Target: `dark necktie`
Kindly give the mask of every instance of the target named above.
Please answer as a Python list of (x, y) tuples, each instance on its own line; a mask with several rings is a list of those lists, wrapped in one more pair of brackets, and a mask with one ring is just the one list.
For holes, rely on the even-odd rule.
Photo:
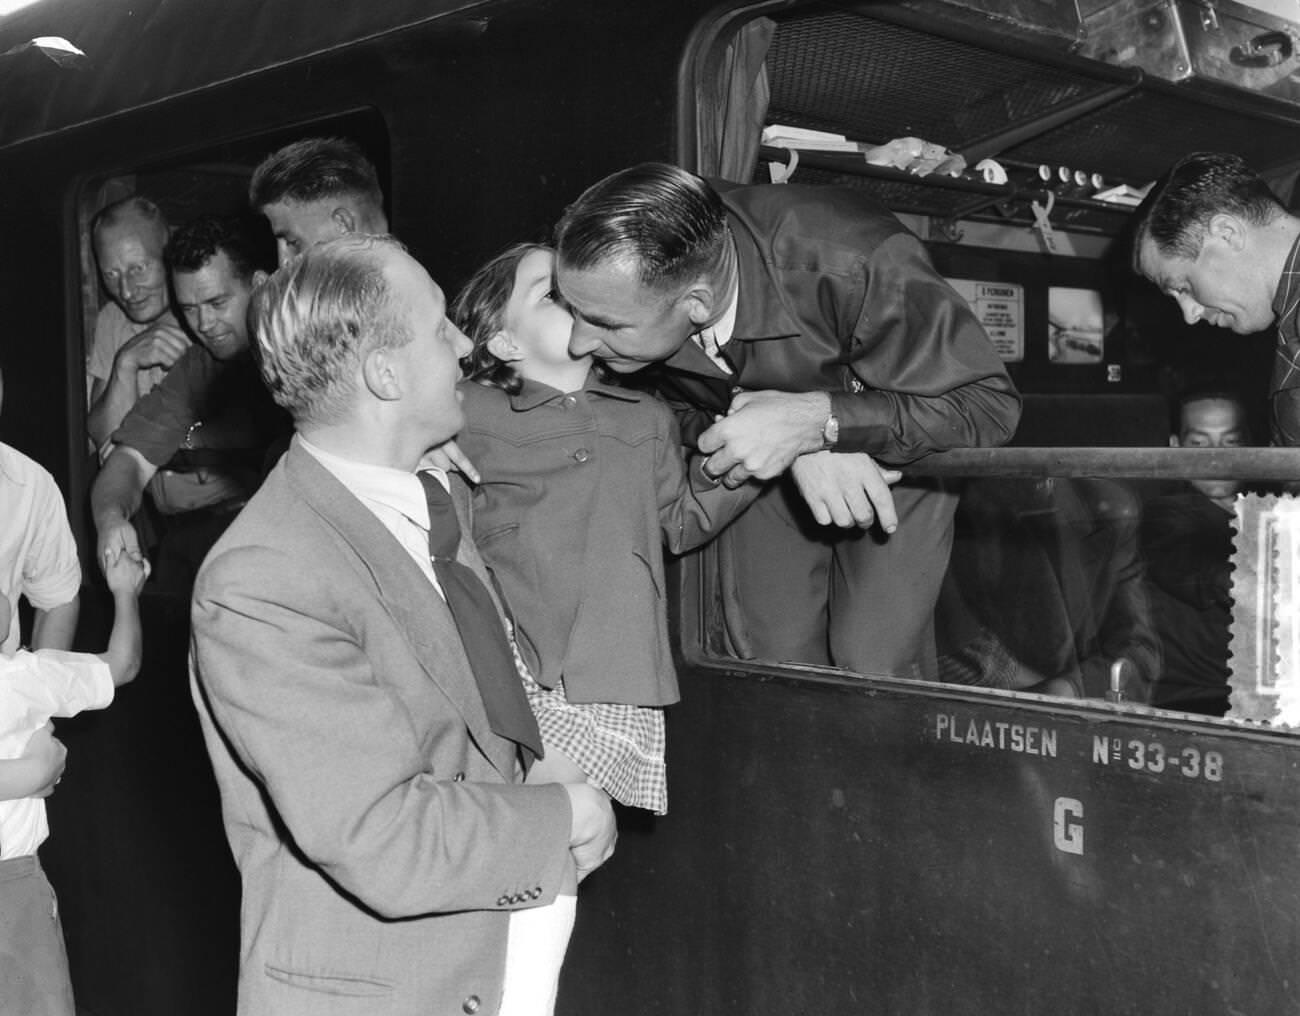
[(429, 546), (434, 571), (460, 634), (493, 732), (529, 750), (535, 758), (542, 755), (540, 734), (534, 717), (529, 707), (500, 616), (486, 587), (472, 570), (455, 559), (462, 533), (450, 495), (438, 480), (428, 473), (418, 473), (418, 477), (424, 489), (430, 517)]

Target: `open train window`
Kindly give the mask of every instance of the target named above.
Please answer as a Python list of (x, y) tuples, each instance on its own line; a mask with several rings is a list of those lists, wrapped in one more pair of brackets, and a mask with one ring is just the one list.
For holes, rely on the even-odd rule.
[[(268, 154), (290, 141), (309, 136), (340, 136), (356, 141), (376, 165), (384, 191), (388, 194), (389, 145), (385, 126), (377, 111), (360, 111), (250, 137), (227, 140), (201, 150), (161, 155), (143, 154), (139, 164), (114, 168), (110, 173), (84, 181), (77, 200), (88, 402), (92, 398), (97, 378), (101, 383), (112, 366), (112, 347), (95, 348), (96, 323), (104, 331), (103, 319), (127, 318), (120, 307), (115, 309), (98, 268), (89, 232), (96, 213), (111, 203), (134, 196), (145, 197), (157, 205), (172, 228), (202, 214), (239, 214), (248, 212), (247, 201), (248, 184), (255, 166)], [(131, 326), (123, 319), (116, 331), (130, 332)]]
[[(700, 34), (690, 60), (695, 88), (680, 101), (682, 162), (698, 172), (742, 183), (786, 182), (858, 188), (872, 194), (926, 241), (936, 266), (980, 316), (1026, 403), (1019, 431), (1007, 449), (954, 451), (912, 464), (904, 475), (953, 496), (952, 543), (918, 664), (881, 676), (1054, 697), (1292, 727), (1300, 722), (1300, 640), (1292, 632), (1294, 564), (1293, 452), (1265, 446), (1272, 336), (1243, 339), (1185, 325), (1171, 302), (1133, 280), (1117, 254), (1135, 194), (1189, 146), (1230, 150), (1263, 160), (1277, 125), (1242, 127), (1160, 87), (1128, 87), (1106, 66), (920, 19), (905, 5), (850, 5), (750, 8)], [(723, 536), (689, 568), (684, 626), (688, 650), (708, 658), (821, 669), (834, 646), (767, 660), (753, 650), (747, 601), (773, 592), (751, 588), (752, 569)], [(954, 176), (935, 181), (869, 162), (870, 153), (910, 137), (964, 159)], [(903, 568), (893, 578), (902, 597), (916, 577)], [(996, 171), (974, 171), (979, 157), (996, 157)], [(817, 540), (819, 533), (790, 531), (790, 540)]]

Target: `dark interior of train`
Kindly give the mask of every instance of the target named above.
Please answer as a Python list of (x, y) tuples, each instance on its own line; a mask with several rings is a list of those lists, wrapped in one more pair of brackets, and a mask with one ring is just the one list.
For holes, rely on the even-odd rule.
[[(1175, 303), (1132, 274), (1126, 235), (1140, 197), (1180, 154), (1215, 150), (1242, 155), (1292, 208), (1300, 169), (1300, 74), (1267, 14), (1249, 24), (1236, 61), (1211, 59), (1210, 4), (921, 0), (881, 3), (771, 3), (719, 10), (681, 0), (655, 46), (611, 45), (609, 59), (645, 76), (644, 124), (623, 110), (608, 155), (588, 142), (604, 124), (596, 101), (566, 77), (549, 104), (557, 126), (546, 147), (503, 140), (509, 122), (486, 129), (448, 117), (459, 142), (481, 130), (503, 155), (447, 153), (422, 133), (427, 96), (411, 97), (457, 61), (473, 63), (480, 33), (509, 57), (529, 47), (520, 23), (557, 14), (560, 2), (525, 17), (516, 2), (352, 5), (325, 18), (294, 4), (195, 4), (219, 49), (247, 22), (257, 37), (224, 64), (216, 54), (172, 53), (164, 64), (135, 76), (119, 18), (133, 15), (143, 37), (182, 32), (176, 2), (121, 3), (44, 0), (50, 6), (0, 19), (0, 158), (34, 179), (42, 156), (90, 144), (55, 202), (67, 231), (44, 260), (65, 266), (57, 288), (68, 310), (59, 353), (39, 354), (77, 383), (96, 315), (107, 300), (88, 235), (94, 213), (121, 196), (149, 196), (172, 222), (243, 209), (254, 166), (283, 143), (323, 133), (355, 140), (378, 168), (397, 235), (446, 259), (433, 270), (450, 294), (485, 256), (512, 239), (542, 237), (580, 187), (624, 163), (655, 158), (735, 181), (845, 187), (871, 194), (923, 240), (936, 268), (975, 309), (1024, 401), (1011, 451), (947, 470), (939, 460), (913, 463), (908, 478), (959, 496), (949, 568), (934, 610), (934, 661), (923, 695), (953, 695), (969, 709), (1067, 708), (1076, 722), (1177, 723), (1206, 736), (1287, 735), (1300, 717), (1281, 714), (1273, 687), (1281, 629), (1269, 627), (1281, 579), (1241, 528), (1294, 488), (1294, 471), (1232, 453), (1269, 442), (1268, 394), (1276, 346), (1272, 331), (1244, 337), (1182, 318)], [(239, 886), (224, 842), (219, 805), (182, 673), (188, 648), (187, 601), (146, 596), (146, 666), (122, 706), (62, 726), (71, 751), (99, 760), (50, 801), (51, 824), (77, 832), (50, 849), (47, 865), (66, 902), (65, 933), (84, 1016), (230, 1013)], [(849, 675), (814, 660), (748, 658), (735, 628), (736, 575), (724, 552), (713, 546), (674, 563), (673, 626), (683, 667), (788, 689), (799, 701)], [(84, 561), (96, 543), (86, 501), (98, 464), (84, 453), (86, 414), (79, 389), (42, 434), (22, 427), (41, 402), (19, 358), (6, 351), (5, 442), (37, 451), (65, 486)], [(479, 208), (475, 174), (514, 159), (542, 189), (511, 236), (498, 220), (451, 214), (446, 247), (437, 246), (444, 209), (422, 194), (429, 173), (467, 174), (437, 187)], [(1239, 419), (1228, 441), (1217, 436), (1214, 474), (1156, 452), (1199, 443), (1186, 414), (1192, 404), (1232, 407)], [(318, 67), (383, 77), (384, 85), (328, 108), (292, 98)], [(185, 118), (226, 96), (265, 96), (273, 109), (244, 134), (224, 120), (211, 136)], [(113, 937), (124, 912), (161, 929), (199, 920), (200, 932), (170, 937), (151, 954)], [(27, 46), (36, 35), (69, 35), (81, 17), (91, 64), (70, 69)], [(106, 637), (109, 604), (92, 561), (80, 638), (90, 645)], [(765, 1012), (762, 1000), (709, 985), (701, 1011)], [(137, 158), (108, 132), (116, 116), (160, 131)], [(149, 846), (109, 884), (95, 855), (121, 860), (125, 827)], [(642, 11), (625, 30), (615, 6), (583, 15), (599, 23), (598, 40), (644, 32)], [(954, 173), (889, 157), (911, 139), (938, 149)], [(580, 1012), (609, 997), (572, 974), (564, 987)], [(940, 992), (917, 1013), (990, 1011)], [(685, 1012), (681, 986), (636, 1012)], [(654, 839), (654, 821), (623, 815), (635, 838)], [(911, 683), (886, 673), (868, 686), (894, 694)], [(842, 943), (818, 945), (837, 963), (853, 963)], [(722, 722), (712, 705), (682, 732)], [(1015, 787), (1026, 799), (1048, 792), (1028, 777)], [(761, 731), (764, 719), (741, 706), (739, 723)], [(548, 158), (571, 161), (552, 174), (532, 171)], [(825, 744), (853, 748), (838, 728)], [(514, 33), (495, 43), (496, 17)], [(9, 195), (0, 213), (23, 220)], [(683, 811), (709, 812), (684, 793)]]

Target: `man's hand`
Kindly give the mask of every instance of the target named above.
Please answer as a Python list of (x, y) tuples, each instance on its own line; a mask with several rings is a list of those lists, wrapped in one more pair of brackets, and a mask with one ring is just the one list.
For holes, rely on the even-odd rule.
[(26, 764), (32, 776), (31, 784), (33, 788), (26, 796), (43, 798), (49, 796), (62, 775), (66, 764), (66, 748), (53, 734), (53, 725), (47, 722), (32, 735), (19, 759)]
[(900, 479), (902, 474), (895, 470), (880, 468), (870, 456), (864, 453), (837, 453), (829, 451), (821, 451), (801, 456), (792, 464), (791, 473), (801, 494), (819, 524), (867, 528), (877, 519), (885, 533), (892, 533), (897, 527), (897, 515), (889, 487)]
[(101, 568), (107, 576), (109, 567), (124, 553), (136, 562), (143, 562), (143, 556), (136, 531), (130, 520), (120, 518), (107, 521), (101, 524), (98, 531), (97, 558)]
[(421, 459), (417, 471), (435, 468), (448, 472), (458, 471), (474, 484), (480, 483), (481, 476), (471, 461), (459, 448), (454, 439), (445, 442), (428, 451)]
[(822, 449), (822, 430), (830, 414), (830, 397), (826, 392), (792, 393), (760, 391), (739, 393), (733, 400), (728, 413), (702, 434), (697, 443), (699, 450), (708, 456), (704, 464), (705, 473), (734, 489), (750, 478), (765, 480), (781, 475), (799, 456)]
[(572, 816), (569, 846), (576, 868), (579, 883), (613, 854), (617, 835), (617, 826), (608, 795), (586, 783), (568, 783), (563, 785), (570, 798)]
[(192, 344), (186, 335), (177, 325), (165, 322), (152, 325), (128, 340), (117, 353), (114, 368), (133, 372), (157, 366), (168, 370)]

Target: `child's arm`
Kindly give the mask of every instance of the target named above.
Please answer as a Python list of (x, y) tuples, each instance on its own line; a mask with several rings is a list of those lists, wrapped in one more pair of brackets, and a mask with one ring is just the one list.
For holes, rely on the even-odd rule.
[(44, 797), (50, 794), (63, 772), (66, 756), (66, 749), (60, 741), (54, 737), (52, 725), (47, 723), (38, 729), (29, 740), (21, 756), (11, 760), (0, 760), (0, 800), (13, 800), (31, 797)]
[(107, 650), (98, 656), (109, 666), (115, 687), (119, 687), (131, 681), (138, 674), (142, 652), (142, 635), (138, 604), (139, 593), (149, 573), (148, 562), (123, 551), (104, 559), (104, 571), (107, 583), (114, 596), (115, 616)]

